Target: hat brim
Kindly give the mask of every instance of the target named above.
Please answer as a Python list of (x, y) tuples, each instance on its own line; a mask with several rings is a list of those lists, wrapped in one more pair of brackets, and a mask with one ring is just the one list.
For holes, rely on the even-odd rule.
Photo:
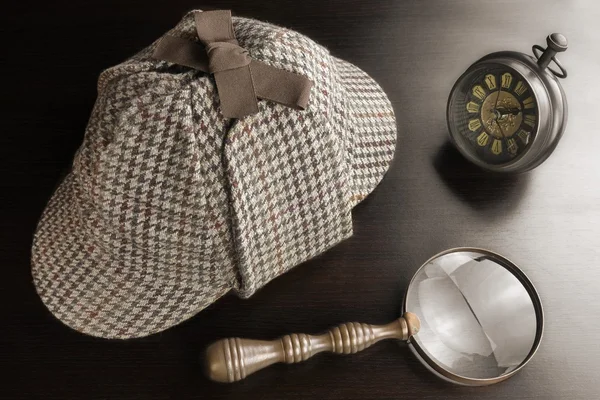
[(335, 59), (336, 65), (345, 94), (345, 99), (347, 110), (347, 144), (346, 148), (347, 156), (347, 161), (352, 172), (351, 187), (351, 200), (352, 206), (356, 205), (374, 190), (381, 181), (392, 163), (395, 151), (397, 139), (397, 126), (393, 108), (386, 94), (373, 78), (356, 66), (341, 59)]
[(139, 258), (124, 259), (108, 251), (95, 243), (83, 224), (77, 196), (80, 192), (76, 177), (71, 173), (64, 180), (54, 194), (41, 217), (32, 247), (32, 275), (37, 292), (46, 306), (60, 321), (77, 331), (97, 337), (126, 339), (145, 336), (162, 331), (191, 317), (229, 291), (235, 278), (233, 270), (221, 269), (218, 276), (212, 276), (200, 265), (186, 265), (166, 256), (163, 260), (145, 259), (142, 252)]

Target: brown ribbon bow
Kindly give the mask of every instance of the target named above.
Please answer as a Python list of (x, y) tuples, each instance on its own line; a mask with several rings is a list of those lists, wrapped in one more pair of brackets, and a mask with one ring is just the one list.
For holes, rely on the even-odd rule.
[(196, 30), (202, 46), (196, 42), (173, 36), (167, 35), (158, 44), (153, 54), (154, 58), (193, 68), (214, 75), (221, 103), (222, 114), (228, 118), (238, 118), (258, 112), (258, 98), (269, 100), (297, 109), (305, 109), (308, 102), (312, 82), (306, 77), (276, 68), (251, 58), (247, 50), (239, 46), (234, 34), (230, 10), (219, 10), (217, 11), (195, 12)]

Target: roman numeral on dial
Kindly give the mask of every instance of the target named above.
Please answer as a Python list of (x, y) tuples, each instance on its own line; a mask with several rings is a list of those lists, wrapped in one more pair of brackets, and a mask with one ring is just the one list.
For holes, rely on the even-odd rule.
[(477, 142), (479, 146), (484, 146), (488, 143), (489, 139), (489, 135), (486, 132), (482, 132), (477, 138)]
[(527, 88), (523, 82), (524, 81), (519, 81), (516, 86), (514, 90), (515, 94), (519, 95), (517, 96), (522, 96), (527, 90)]
[(496, 139), (494, 139), (491, 149), (492, 153), (496, 154), (497, 155), (501, 153), (502, 153), (502, 143), (500, 140)]
[(471, 101), (467, 104), (466, 108), (469, 113), (478, 113), (480, 109), (480, 105), (478, 103)]
[(470, 130), (474, 132), (478, 130), (482, 125), (481, 126), (481, 121), (478, 119), (472, 119), (471, 121), (470, 119), (468, 126)]
[(511, 74), (507, 72), (502, 75), (501, 84), (503, 88), (508, 89), (509, 89), (512, 83), (513, 78)]
[(507, 138), (508, 151), (513, 155), (515, 155), (516, 154), (518, 150), (518, 146), (515, 140), (516, 139), (510, 138), (508, 140)]
[(524, 117), (524, 118), (523, 122), (533, 128), (535, 125), (536, 120), (536, 116), (535, 115), (527, 114)]
[(535, 101), (533, 97), (534, 96), (531, 96), (522, 101), (525, 109), (531, 109), (535, 107)]
[(527, 145), (529, 141), (530, 135), (531, 134), (523, 129), (520, 129), (518, 133), (517, 134), (518, 138), (520, 139), (523, 144)]
[(496, 82), (496, 78), (495, 76), (491, 74), (487, 74), (485, 77), (485, 82), (487, 86), (490, 90), (496, 89), (497, 87)]
[(473, 87), (472, 90), (473, 95), (481, 100), (484, 100), (486, 96), (486, 92), (482, 86), (478, 85), (477, 85)]

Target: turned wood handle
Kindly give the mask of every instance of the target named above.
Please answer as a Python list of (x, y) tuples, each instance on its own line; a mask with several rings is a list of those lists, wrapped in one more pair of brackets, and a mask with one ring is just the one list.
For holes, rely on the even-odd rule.
[(275, 363), (282, 362), (290, 364), (304, 361), (321, 352), (327, 351), (339, 354), (352, 354), (363, 350), (384, 339), (392, 339), (407, 340), (419, 330), (420, 323), (416, 315), (407, 312), (404, 316), (388, 324), (380, 326), (353, 322), (341, 324), (320, 335), (290, 334), (272, 341), (266, 341), (236, 338), (222, 339), (212, 344), (207, 348), (205, 360), (205, 371), (210, 379), (220, 382), (233, 382), (238, 381), (255, 372)]

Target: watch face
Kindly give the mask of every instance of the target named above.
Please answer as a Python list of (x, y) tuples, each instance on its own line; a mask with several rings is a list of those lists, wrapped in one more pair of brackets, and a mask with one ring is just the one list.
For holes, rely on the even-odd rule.
[(461, 77), (452, 93), (448, 110), (449, 127), (454, 138), (461, 150), (488, 164), (501, 165), (514, 161), (527, 151), (537, 131), (538, 111), (537, 102), (534, 94), (526, 80), (512, 68), (500, 65), (486, 64), (472, 70)]

